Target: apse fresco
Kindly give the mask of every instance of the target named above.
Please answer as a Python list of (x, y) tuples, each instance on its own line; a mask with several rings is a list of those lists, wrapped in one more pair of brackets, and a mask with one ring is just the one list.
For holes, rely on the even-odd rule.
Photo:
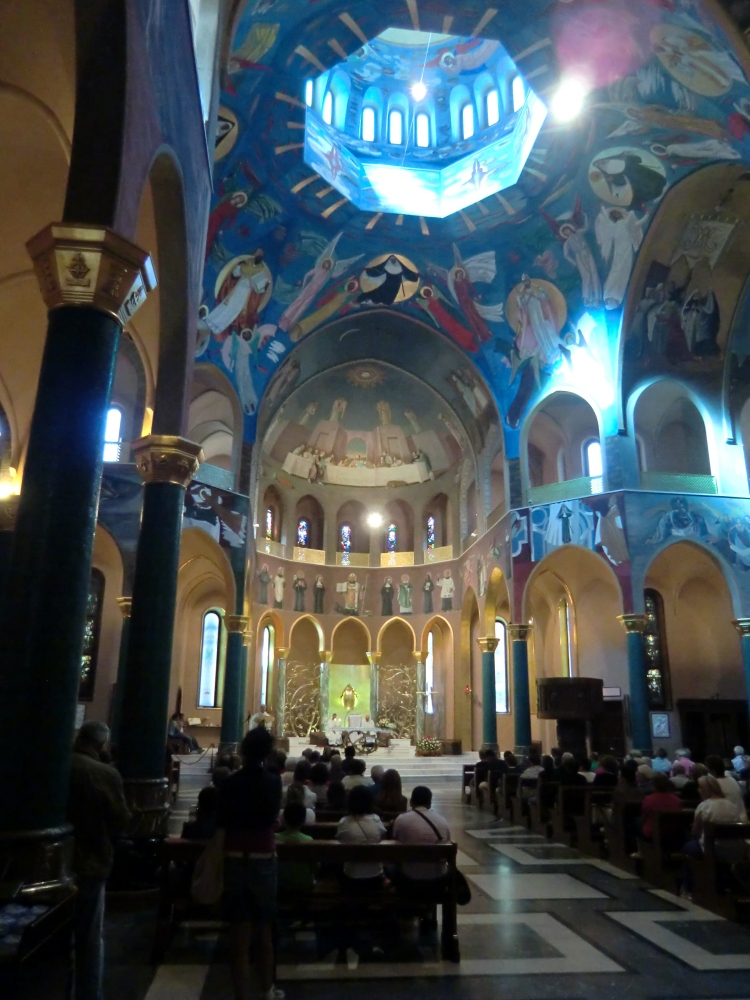
[[(507, 457), (518, 457), (522, 421), (541, 394), (558, 388), (582, 393), (599, 407), (605, 436), (616, 433), (621, 330), (634, 264), (657, 211), (673, 186), (705, 165), (746, 159), (750, 148), (750, 89), (724, 35), (698, 0), (578, 0), (569, 4), (537, 0), (499, 5), (479, 33), (484, 41), (497, 41), (542, 101), (553, 95), (562, 74), (578, 74), (590, 88), (582, 113), (565, 123), (548, 113), (516, 184), (493, 193), (491, 175), (475, 172), (476, 203), (441, 219), (354, 205), (305, 162), (306, 86), (342, 60), (338, 48), (367, 66), (365, 43), (389, 28), (413, 28), (405, 3), (351, 4), (350, 23), (327, 3), (262, 0), (247, 4), (239, 18), (223, 82), (221, 121), (197, 350), (200, 359), (214, 362), (234, 381), (245, 412), (245, 439), (254, 440), (259, 404), (268, 390), (280, 398), (305, 377), (296, 353), (325, 326), (341, 320), (356, 332), (360, 318), (375, 308), (418, 321), (460, 351), (486, 382), (502, 416)], [(667, 274), (653, 270), (643, 288), (656, 303), (642, 305), (635, 328), (627, 330), (628, 352), (663, 348), (663, 357), (677, 350), (684, 364), (720, 364), (723, 356), (710, 280), (681, 284), (679, 300)], [(706, 246), (700, 267), (710, 272), (709, 244), (732, 246), (731, 220), (717, 214), (709, 232), (699, 219), (685, 221), (681, 246)], [(428, 15), (439, 22), (450, 15), (455, 38), (469, 39), (488, 8), (431, 0)], [(450, 102), (460, 78), (442, 71), (429, 100)], [(360, 108), (371, 81), (352, 79), (352, 114)], [(461, 42), (445, 45), (445, 65), (462, 58)], [(484, 128), (481, 102), (475, 91), (478, 141)], [(404, 105), (407, 124), (416, 107)]]

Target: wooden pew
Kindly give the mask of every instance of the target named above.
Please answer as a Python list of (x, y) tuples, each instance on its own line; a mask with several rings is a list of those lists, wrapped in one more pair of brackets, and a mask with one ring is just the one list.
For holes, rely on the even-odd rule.
[(685, 859), (682, 849), (685, 842), (689, 839), (694, 817), (694, 809), (685, 809), (674, 811), (658, 811), (654, 813), (651, 842), (640, 837), (636, 838), (641, 859), (640, 872), (645, 880), (658, 887), (673, 892), (677, 891), (677, 881), (684, 867)]
[(634, 792), (627, 796), (613, 796), (612, 803), (612, 818), (605, 828), (605, 844), (607, 859), (614, 865), (632, 873), (637, 874), (636, 860), (631, 857), (637, 846), (634, 833), (630, 832), (633, 824), (641, 814), (641, 797)]
[(497, 804), (499, 818), (511, 822), (512, 820), (512, 799), (515, 795), (520, 781), (520, 776), (517, 774), (504, 774), (502, 778), (502, 782), (498, 789)]
[[(530, 823), (530, 809), (528, 801), (529, 794), (535, 792), (538, 786), (538, 778), (520, 778), (518, 784), (515, 795), (511, 798), (511, 816), (513, 824), (519, 826), (525, 826), (529, 829)], [(528, 793), (524, 798), (524, 790)]]
[(463, 773), (461, 795), (461, 800), (462, 804), (467, 805), (471, 804), (472, 787), (475, 771), (475, 764), (463, 764)]
[(551, 811), (557, 799), (558, 782), (542, 781), (538, 778), (536, 793), (534, 797), (534, 801), (530, 806), (530, 832), (549, 838), (552, 834), (551, 819)]
[(586, 815), (588, 811), (588, 800), (590, 796), (591, 788), (587, 785), (569, 785), (559, 784), (557, 790), (557, 799), (551, 811), (552, 836), (555, 842), (576, 846), (577, 841), (575, 817), (581, 815)]
[(603, 829), (604, 821), (602, 810), (611, 805), (613, 789), (604, 787), (600, 788), (591, 788), (585, 812), (574, 817), (577, 839), (577, 848), (582, 854), (599, 859), (604, 856), (604, 833)]
[(745, 859), (750, 852), (743, 841), (750, 840), (750, 824), (718, 824), (706, 823), (704, 827), (704, 858), (688, 858), (693, 880), (693, 902), (728, 919), (748, 919), (750, 915), (750, 898), (733, 878), (731, 872), (732, 863), (739, 860), (744, 851)]
[[(432, 914), (436, 905), (442, 908), (441, 950), (444, 961), (460, 962), (460, 951), (457, 930), (456, 874), (456, 844), (449, 842), (430, 844), (401, 844), (393, 842), (342, 844), (334, 840), (316, 840), (311, 843), (277, 843), (277, 854), (280, 862), (289, 861), (319, 865), (324, 872), (348, 862), (379, 863), (384, 866), (409, 862), (447, 862), (448, 876), (444, 888), (436, 895), (422, 897), (398, 894), (391, 886), (365, 894), (350, 895), (337, 877), (321, 875), (311, 896), (280, 903), (279, 918), (309, 921), (314, 926), (358, 923), (368, 927), (382, 914), (416, 913), (427, 916)], [(186, 920), (221, 921), (221, 906), (201, 907), (190, 898), (190, 874), (206, 843), (170, 837), (161, 846), (162, 863), (156, 928), (152, 951), (152, 962), (160, 964), (177, 927)]]

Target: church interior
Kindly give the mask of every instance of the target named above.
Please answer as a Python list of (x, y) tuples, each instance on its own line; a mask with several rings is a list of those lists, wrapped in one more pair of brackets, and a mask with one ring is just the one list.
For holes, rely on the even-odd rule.
[[(186, 921), (165, 951), (156, 949), (172, 847), (214, 773), (261, 720), (289, 760), (352, 745), (367, 767), (398, 768), (406, 793), (428, 784), (458, 846), (452, 862), (471, 891), (453, 930), (462, 955), (439, 940), (338, 948), (316, 925), (278, 925), (276, 980), (292, 1000), (334, 995), (353, 980), (367, 998), (415, 979), (441, 994), (537, 1000), (626, 996), (691, 1000), (749, 995), (750, 850), (725, 863), (711, 893), (679, 876), (701, 866), (672, 843), (655, 868), (627, 825), (620, 845), (609, 803), (585, 799), (586, 836), (561, 804), (561, 823), (541, 821), (510, 779), (543, 754), (650, 769), (657, 757), (699, 765), (719, 756), (745, 797), (750, 789), (750, 316), (750, 2), (742, 0), (174, 0), (8, 0), (0, 5), (0, 548), (0, 974), (10, 999), (247, 1000), (232, 983), (225, 923)], [(69, 967), (77, 894), (68, 794), (74, 738), (94, 722), (105, 723), (129, 815), (106, 886), (104, 985), (87, 992)], [(516, 762), (482, 793), (479, 772), (487, 750)]]

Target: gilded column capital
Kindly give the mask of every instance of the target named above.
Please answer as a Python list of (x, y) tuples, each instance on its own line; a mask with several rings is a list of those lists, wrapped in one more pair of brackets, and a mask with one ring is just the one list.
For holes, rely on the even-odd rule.
[(647, 616), (642, 614), (628, 614), (626, 615), (617, 616), (617, 619), (622, 625), (628, 634), (634, 633), (639, 634), (644, 634), (647, 626)]
[(251, 645), (254, 634), (252, 630), (248, 629), (243, 632), (243, 646), (247, 647)]
[(290, 649), (289, 647), (277, 647), (276, 654), (277, 652), (277, 658), (281, 660), (286, 660), (288, 656)]
[(20, 497), (17, 495), (11, 495), (0, 500), (0, 531), (9, 532), (14, 531)]
[(506, 628), (511, 641), (521, 641), (526, 642), (532, 630), (532, 626), (527, 624), (508, 624)]
[(133, 442), (131, 447), (138, 472), (145, 483), (171, 483), (185, 488), (194, 477), (203, 459), (203, 451), (200, 445), (178, 436), (166, 435), (150, 435)]
[(366, 654), (369, 661), (371, 665), (377, 665), (383, 653), (379, 651), (374, 651), (372, 652), (367, 652)]
[(321, 651), (320, 656), (321, 662), (331, 664), (333, 657), (333, 651)]
[(741, 638), (750, 637), (750, 618), (736, 619), (732, 623), (735, 627)]
[(499, 639), (492, 637), (482, 637), (477, 639), (479, 645), (482, 653), (494, 653), (499, 643)]
[(132, 597), (123, 596), (116, 599), (119, 608), (122, 614), (123, 618), (130, 618), (132, 610)]
[(414, 650), (411, 655), (414, 663), (418, 665), (424, 662), (426, 658), (426, 652), (422, 650)]
[(249, 617), (238, 615), (224, 615), (224, 623), (226, 628), (229, 633), (236, 633), (245, 634), (249, 625), (250, 621)]
[(149, 254), (107, 227), (93, 224), (54, 223), (47, 226), (26, 243), (48, 311), (64, 306), (91, 306), (109, 315), (124, 325), (129, 321), (158, 283)]

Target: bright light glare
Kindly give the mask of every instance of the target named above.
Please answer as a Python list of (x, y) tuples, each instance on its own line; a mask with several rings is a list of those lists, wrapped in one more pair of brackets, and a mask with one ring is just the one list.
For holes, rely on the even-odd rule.
[(586, 88), (580, 80), (570, 79), (563, 81), (554, 96), (551, 103), (551, 109), (555, 117), (560, 121), (569, 121), (577, 117), (583, 107), (586, 94)]
[(374, 529), (381, 527), (383, 522), (383, 518), (381, 514), (376, 512), (368, 514), (367, 522), (368, 526)]
[(418, 81), (411, 87), (411, 94), (415, 101), (420, 102), (427, 96), (427, 87), (422, 81)]

